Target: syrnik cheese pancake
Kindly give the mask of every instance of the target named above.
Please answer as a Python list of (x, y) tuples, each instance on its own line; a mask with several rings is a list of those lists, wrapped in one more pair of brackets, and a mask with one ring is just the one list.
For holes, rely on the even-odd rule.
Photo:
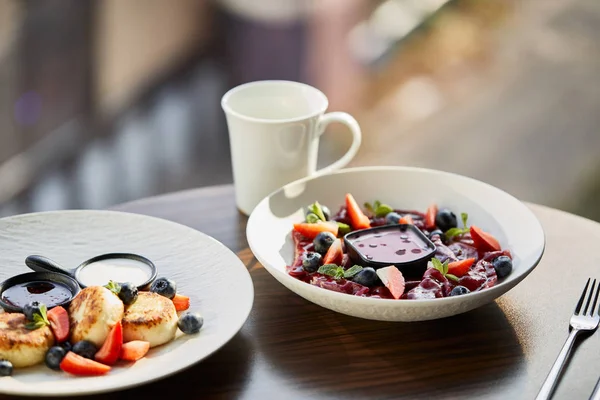
[(91, 286), (82, 290), (72, 301), (69, 307), (69, 312), (71, 335), (71, 342), (75, 343), (82, 340), (86, 340), (94, 343), (97, 347), (101, 347), (113, 326), (122, 319), (124, 312), (124, 307), (122, 302), (119, 297), (107, 289), (101, 286)]
[(54, 338), (50, 328), (46, 326), (33, 330), (29, 330), (24, 326), (28, 322), (23, 314), (19, 313), (0, 313), (0, 359), (5, 359), (11, 362), (15, 368), (31, 366), (42, 362), (48, 349), (54, 344)]
[(139, 292), (137, 300), (131, 305), (127, 307), (123, 319), (123, 330), (124, 342), (136, 340), (141, 340), (150, 342), (150, 346), (154, 347), (171, 341), (175, 336), (177, 329), (177, 325), (178, 317), (173, 302), (167, 298), (152, 292)]

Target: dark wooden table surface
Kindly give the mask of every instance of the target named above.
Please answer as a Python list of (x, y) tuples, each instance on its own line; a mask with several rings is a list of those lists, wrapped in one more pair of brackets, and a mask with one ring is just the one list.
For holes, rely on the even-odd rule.
[[(115, 393), (88, 397), (119, 399), (145, 398), (184, 399), (192, 398), (277, 399), (383, 399), (450, 398), (533, 399), (568, 334), (568, 321), (586, 279), (590, 276), (600, 277), (600, 253), (595, 249), (600, 239), (600, 224), (569, 214), (539, 206), (530, 205), (544, 226), (548, 247), (541, 263), (523, 282), (495, 302), (459, 316), (429, 322), (395, 323), (368, 321), (335, 313), (304, 300), (281, 285), (254, 259), (245, 239), (246, 218), (236, 210), (231, 186), (221, 186), (172, 194), (121, 205), (114, 209), (160, 217), (192, 227), (213, 236), (238, 254), (250, 271), (255, 287), (255, 303), (249, 318), (240, 332), (226, 345), (208, 359), (178, 374), (147, 385)], [(583, 340), (577, 347), (554, 398), (559, 399), (587, 399), (600, 375), (600, 333)]]

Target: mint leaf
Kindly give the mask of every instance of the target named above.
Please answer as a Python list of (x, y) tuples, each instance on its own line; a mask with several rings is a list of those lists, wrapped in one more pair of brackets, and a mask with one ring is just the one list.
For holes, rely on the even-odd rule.
[(29, 322), (25, 325), (26, 329), (31, 330), (35, 330), (42, 327), (50, 324), (47, 318), (47, 309), (46, 305), (42, 303), (39, 308), (40, 308), (40, 312), (33, 315), (33, 321)]
[(370, 203), (366, 202), (365, 204), (364, 202), (364, 208), (369, 212), (372, 214), (376, 213), (375, 212), (374, 208)]
[(325, 221), (326, 221), (321, 205), (317, 201), (310, 206), (311, 210), (320, 220)]
[(456, 282), (459, 282), (459, 278), (452, 274), (445, 274), (446, 278)]
[(391, 212), (393, 212), (393, 208), (388, 205), (384, 204), (380, 204), (376, 209), (375, 212), (375, 216), (378, 217), (384, 217)]
[(450, 229), (444, 233), (445, 238), (448, 240), (456, 236), (458, 236), (469, 232), (469, 228), (452, 228)]
[(312, 213), (308, 213), (306, 217), (306, 221), (309, 223), (316, 223), (320, 221), (319, 217), (316, 214)]
[(343, 277), (344, 273), (344, 272), (343, 268), (334, 264), (325, 264), (319, 268), (317, 272), (321, 274), (331, 276), (337, 279), (339, 278), (337, 277)]
[(463, 224), (463, 228), (466, 229), (467, 229), (467, 225), (468, 215), (467, 213), (461, 213), (461, 217)]
[(376, 200), (373, 205), (373, 208), (376, 210), (382, 205), (380, 201)]
[(351, 278), (360, 272), (363, 268), (363, 267), (359, 265), (355, 265), (345, 271), (344, 272), (344, 278), (348, 279)]
[(435, 268), (436, 269), (445, 276), (447, 274), (448, 270), (448, 263), (447, 259), (443, 264), (439, 259), (435, 258), (430, 259), (434, 269)]
[(444, 269), (443, 265), (440, 260), (436, 258), (432, 258), (431, 262), (432, 262), (433, 267), (439, 271), (443, 274), (444, 274)]
[(25, 326), (26, 329), (31, 330), (36, 330), (46, 325), (42, 322), (28, 322)]
[[(36, 314), (36, 316), (39, 315), (42, 322), (48, 325), (50, 324), (47, 318), (47, 306), (43, 303), (41, 303), (39, 307), (40, 307), (40, 314)], [(34, 319), (35, 321), (35, 317), (34, 315)]]
[(351, 228), (350, 226), (346, 224), (341, 222), (337, 222), (338, 226), (338, 236), (343, 236), (348, 233), (351, 232)]
[(112, 292), (117, 295), (119, 295), (121, 288), (120, 284), (111, 280), (110, 280), (108, 284), (104, 286), (104, 287), (108, 289)]

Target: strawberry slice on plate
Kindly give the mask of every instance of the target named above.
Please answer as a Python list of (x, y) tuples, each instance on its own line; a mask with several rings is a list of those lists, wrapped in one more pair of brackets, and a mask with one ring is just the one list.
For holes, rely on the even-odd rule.
[(95, 360), (104, 364), (108, 365), (112, 365), (118, 360), (120, 356), (123, 343), (123, 334), (121, 321), (119, 321), (111, 330), (108, 336), (99, 351), (95, 355)]
[(425, 228), (429, 230), (431, 230), (435, 228), (436, 224), (435, 222), (436, 216), (438, 212), (438, 208), (436, 204), (431, 204), (433, 205), (430, 205), (426, 212), (425, 221)]
[(128, 361), (136, 361), (144, 357), (148, 352), (150, 347), (150, 343), (146, 341), (137, 340), (129, 342), (123, 344), (120, 359)]
[(406, 215), (402, 217), (401, 217), (398, 223), (401, 224), (407, 224), (414, 225), (414, 221), (410, 215)]
[(294, 224), (294, 230), (298, 232), (304, 236), (309, 239), (314, 239), (319, 233), (324, 232), (329, 232), (336, 236), (337, 236), (339, 227), (335, 221), (321, 221), (316, 223), (300, 223)]
[(451, 262), (448, 265), (448, 269), (447, 273), (451, 274), (457, 277), (460, 277), (468, 273), (469, 269), (474, 263), (476, 261), (475, 258), (469, 258), (467, 259)]
[(471, 226), (470, 229), (471, 236), (474, 244), (477, 249), (482, 252), (493, 251), (500, 251), (501, 247), (497, 239), (492, 235), (484, 231), (480, 228), (476, 226)]
[(105, 374), (111, 370), (111, 367), (90, 359), (85, 358), (71, 351), (69, 351), (60, 363), (61, 370), (74, 375), (90, 376), (101, 375)]
[(50, 323), (50, 327), (54, 335), (56, 342), (61, 343), (67, 340), (69, 336), (69, 332), (70, 326), (68, 313), (64, 308), (60, 306), (56, 306), (47, 312), (47, 317)]
[(323, 259), (323, 265), (330, 264), (341, 265), (343, 261), (343, 251), (341, 239), (336, 239), (331, 245), (325, 255)]
[(399, 299), (405, 291), (405, 280), (401, 272), (394, 266), (390, 266), (378, 269), (377, 269), (376, 273), (380, 279), (388, 289), (392, 295), (395, 299)]
[(347, 211), (350, 218), (352, 227), (356, 230), (369, 228), (371, 227), (369, 218), (367, 217), (361, 209), (352, 195), (348, 193), (345, 199)]
[(184, 296), (180, 294), (176, 294), (172, 300), (172, 301), (175, 306), (176, 311), (184, 311), (190, 308), (190, 298), (186, 296)]

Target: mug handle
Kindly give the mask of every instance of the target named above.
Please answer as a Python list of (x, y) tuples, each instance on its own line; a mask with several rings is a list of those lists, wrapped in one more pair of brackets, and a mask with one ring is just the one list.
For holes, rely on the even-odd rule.
[(349, 150), (338, 160), (328, 166), (314, 172), (313, 175), (318, 174), (325, 174), (342, 168), (348, 164), (355, 156), (361, 144), (362, 137), (359, 125), (355, 118), (344, 112), (333, 112), (322, 115), (319, 120), (318, 127), (319, 137), (324, 133), (326, 128), (330, 123), (339, 122), (347, 126), (352, 134), (353, 140)]

